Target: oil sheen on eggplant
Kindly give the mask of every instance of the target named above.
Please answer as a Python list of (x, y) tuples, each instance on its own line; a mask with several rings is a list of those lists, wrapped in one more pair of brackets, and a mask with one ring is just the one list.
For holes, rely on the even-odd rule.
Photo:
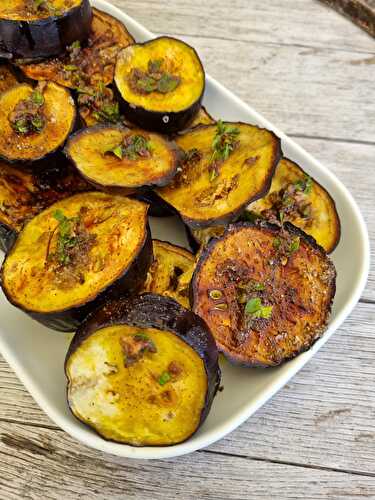
[(148, 273), (146, 281), (143, 288), (143, 292), (149, 292), (171, 297), (185, 307), (189, 309), (189, 287), (195, 264), (195, 256), (183, 248), (164, 241), (153, 240), (153, 248), (154, 260)]
[(124, 191), (128, 194), (140, 188), (162, 186), (169, 184), (176, 174), (180, 153), (176, 144), (157, 134), (138, 129), (128, 129), (122, 126), (98, 125), (97, 126), (84, 129), (71, 136), (65, 148), (65, 153), (74, 164), (83, 177), (96, 187), (106, 190)]
[(310, 348), (325, 331), (335, 291), (336, 272), (334, 266), (322, 248), (310, 237), (297, 228), (288, 223), (282, 228), (264, 223), (257, 225), (249, 223), (238, 223), (229, 227), (222, 237), (212, 240), (200, 255), (191, 284), (192, 309), (205, 320), (214, 336), (219, 350), (232, 362), (248, 366), (275, 366)]
[[(41, 82), (36, 89), (27, 84), (19, 84), (0, 94), (0, 157), (9, 162), (35, 162), (50, 155), (63, 145), (75, 125), (76, 111), (74, 102), (68, 90), (52, 82)], [(14, 118), (12, 122), (12, 115), (19, 113), (19, 119)], [(33, 128), (37, 119), (38, 121), (37, 128)], [(34, 99), (39, 103), (35, 108)], [(34, 108), (30, 108), (30, 103)]]
[(92, 13), (89, 0), (50, 0), (43, 2), (31, 0), (2, 0), (0, 4), (0, 50), (10, 58), (20, 58), (30, 60), (56, 56), (64, 52), (66, 47), (75, 41), (85, 41), (91, 29)]
[(147, 205), (121, 196), (115, 196), (97, 192), (90, 192), (75, 195), (58, 202), (37, 215), (25, 225), (4, 261), (1, 272), (3, 290), (9, 301), (37, 320), (53, 329), (64, 331), (73, 331), (92, 310), (108, 298), (137, 291), (142, 286), (152, 261), (152, 245), (147, 220)]
[(170, 37), (160, 37), (142, 44), (135, 44), (126, 48), (119, 53), (115, 71), (115, 83), (120, 99), (120, 104), (125, 117), (131, 122), (143, 128), (166, 134), (177, 132), (186, 128), (199, 111), (205, 87), (205, 73), (201, 62), (195, 50), (184, 42)]
[(249, 205), (248, 210), (259, 216), (268, 220), (272, 223), (280, 221), (280, 217), (303, 230), (310, 235), (329, 253), (335, 249), (340, 239), (340, 222), (335, 203), (330, 195), (317, 181), (312, 178), (298, 165), (290, 160), (284, 158), (278, 164), (269, 193), (263, 198)]
[(73, 43), (68, 47), (68, 51), (57, 58), (53, 58), (37, 63), (21, 65), (21, 68), (27, 77), (36, 80), (49, 80), (74, 89), (88, 86), (107, 85), (111, 84), (113, 80), (115, 63), (118, 52), (135, 41), (122, 23), (112, 16), (97, 9), (93, 8), (93, 16), (91, 28), (87, 42)]
[(213, 338), (204, 322), (197, 316), (172, 299), (152, 294), (145, 294), (125, 300), (110, 302), (87, 319), (73, 339), (66, 358), (65, 369), (68, 380), (68, 400), (70, 408), (74, 415), (106, 439), (137, 446), (167, 446), (185, 441), (202, 425), (209, 411), (220, 381), (217, 350)]
[(242, 123), (221, 123), (197, 127), (176, 137), (176, 143), (185, 152), (185, 157), (180, 166), (180, 172), (171, 184), (164, 188), (157, 189), (156, 193), (177, 211), (185, 223), (194, 229), (216, 225), (224, 225), (237, 218), (249, 203), (263, 196), (268, 192), (275, 169), (281, 155), (280, 140), (270, 131)]

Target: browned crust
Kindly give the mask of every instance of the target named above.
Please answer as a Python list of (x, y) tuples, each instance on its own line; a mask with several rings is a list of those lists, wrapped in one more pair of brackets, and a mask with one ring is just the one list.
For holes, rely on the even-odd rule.
[[(248, 367), (260, 367), (265, 368), (286, 362), (303, 352), (310, 349), (315, 342), (324, 334), (336, 291), (336, 271), (333, 264), (322, 247), (311, 237), (298, 228), (289, 223), (285, 223), (284, 227), (292, 235), (297, 236), (306, 242), (313, 249), (318, 252), (328, 265), (331, 278), (329, 288), (329, 292), (327, 302), (327, 310), (323, 312), (324, 316), (319, 330), (309, 345), (298, 350), (285, 357), (277, 363), (263, 363), (253, 359), (246, 359), (242, 356), (225, 348), (215, 336), (215, 332), (213, 332), (218, 348), (228, 359), (232, 363)], [(198, 294), (197, 281), (203, 265), (210, 256), (211, 252), (218, 242), (224, 241), (228, 235), (246, 228), (258, 228), (270, 232), (276, 236), (280, 234), (280, 227), (262, 221), (253, 223), (245, 222), (230, 225), (222, 237), (212, 239), (206, 247), (201, 252), (193, 276), (190, 287), (190, 299), (193, 311), (196, 312), (198, 305)]]

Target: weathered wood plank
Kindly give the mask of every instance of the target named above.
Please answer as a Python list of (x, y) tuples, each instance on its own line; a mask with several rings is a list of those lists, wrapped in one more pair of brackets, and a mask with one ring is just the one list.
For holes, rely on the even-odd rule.
[(375, 56), (335, 51), (324, 51), (291, 46), (265, 46), (261, 44), (188, 37), (183, 38), (195, 47), (201, 56), (207, 72), (218, 80), (280, 128), (286, 133), (317, 137), (338, 138), (351, 141), (355, 140), (375, 142), (375, 102), (369, 86), (374, 74)]
[(75, 499), (81, 498), (100, 499), (127, 498), (173, 500), (177, 498), (192, 499), (238, 500), (243, 499), (268, 499), (273, 497), (281, 499), (305, 499), (307, 491), (309, 500), (345, 499), (357, 497), (370, 498), (375, 494), (375, 477), (353, 476), (347, 473), (298, 467), (282, 464), (251, 460), (238, 457), (229, 457), (201, 452), (189, 457), (153, 462), (143, 462), (120, 459), (81, 447), (68, 437), (55, 431), (24, 427), (14, 424), (0, 424), (0, 486), (3, 498), (10, 499)]
[(343, 50), (375, 51), (373, 40), (367, 34), (362, 32), (348, 20), (342, 18), (333, 11), (315, 0), (297, 0), (293, 1), (277, 0), (268, 0), (264, 3), (257, 0), (233, 0), (226, 2), (191, 0), (175, 0), (171, 2), (167, 0), (110, 0), (113, 4), (121, 8), (152, 31), (173, 34), (188, 34), (192, 36), (211, 37), (281, 45), (288, 44)]
[(321, 0), (352, 20), (355, 23), (375, 38), (375, 0)]
[[(296, 463), (356, 472), (375, 473), (375, 409), (373, 403), (375, 396), (373, 359), (375, 354), (374, 339), (375, 305), (360, 304), (346, 323), (293, 381), (236, 431), (208, 449), (212, 451), (291, 463)], [(52, 422), (42, 413), (11, 372), (5, 362), (0, 362), (0, 418), (31, 424), (53, 426)], [(70, 438), (62, 432), (63, 437), (52, 437), (59, 442), (70, 442)], [(191, 456), (192, 464), (197, 458), (197, 453)]]

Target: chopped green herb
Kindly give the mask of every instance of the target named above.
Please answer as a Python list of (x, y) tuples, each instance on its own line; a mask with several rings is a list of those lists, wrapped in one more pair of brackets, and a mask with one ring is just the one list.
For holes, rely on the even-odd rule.
[(273, 242), (273, 246), (275, 249), (279, 249), (281, 245), (281, 239), (279, 238), (274, 238)]
[(123, 149), (123, 153), (125, 157), (131, 160), (136, 160), (137, 157), (148, 156), (151, 151), (150, 143), (145, 137), (138, 135), (130, 137), (130, 138), (125, 145), (125, 148)]
[(163, 59), (158, 59), (156, 60), (150, 60), (148, 64), (148, 72), (151, 73), (156, 73), (160, 71), (163, 61)]
[(136, 87), (143, 92), (147, 93), (151, 93), (157, 89), (157, 81), (153, 78), (148, 76), (144, 76), (146, 77), (137, 80)]
[(21, 134), (25, 134), (29, 132), (29, 129), (27, 121), (24, 119), (19, 119), (21, 120), (17, 120), (13, 125), (13, 129), (14, 127), (15, 131)]
[(295, 237), (291, 243), (289, 247), (289, 253), (291, 254), (298, 250), (300, 246), (300, 237)]
[(42, 130), (44, 126), (44, 121), (42, 117), (38, 116), (37, 116), (31, 120), (31, 123), (34, 129), (34, 130), (38, 131), (38, 132)]
[(250, 315), (255, 319), (257, 318), (268, 319), (270, 318), (272, 314), (273, 306), (263, 306), (260, 298), (256, 297), (251, 299), (246, 303), (245, 310), (245, 314)]
[(72, 71), (77, 71), (79, 70), (78, 66), (74, 65), (64, 65), (63, 68), (65, 71), (74, 72)]
[(138, 341), (146, 341), (150, 340), (150, 337), (147, 335), (143, 333), (139, 333), (134, 336), (134, 339)]
[(309, 176), (307, 176), (305, 186), (304, 192), (306, 195), (310, 194), (313, 186), (313, 182), (311, 177)]
[(303, 193), (307, 195), (311, 193), (313, 182), (311, 177), (307, 175), (304, 175), (306, 176), (302, 179), (297, 180), (294, 185), (298, 191), (302, 191)]
[(30, 97), (33, 103), (39, 106), (42, 106), (44, 103), (44, 98), (43, 94), (40, 91), (36, 90), (31, 94), (31, 96)]
[(171, 380), (171, 375), (166, 371), (159, 376), (158, 383), (162, 386), (164, 385)]
[(71, 44), (69, 48), (74, 49), (79, 49), (81, 48), (81, 44), (79, 40), (74, 41), (72, 44)]
[(110, 153), (114, 154), (115, 156), (121, 160), (122, 160), (124, 155), (123, 153), (123, 149), (121, 145), (118, 145), (114, 147), (106, 151), (105, 150), (105, 154)]
[(157, 82), (157, 90), (161, 93), (165, 94), (173, 91), (179, 86), (180, 82), (181, 81), (179, 77), (171, 75), (165, 73), (162, 76)]
[(53, 215), (55, 219), (59, 222), (58, 229), (57, 249), (56, 254), (57, 259), (60, 264), (65, 265), (70, 263), (70, 258), (68, 254), (68, 249), (72, 248), (78, 243), (78, 239), (73, 235), (74, 224), (78, 221), (78, 217), (68, 218), (66, 217), (61, 210), (56, 210)]
[(262, 291), (265, 290), (265, 285), (262, 283), (255, 283), (254, 285), (254, 289), (258, 291)]
[[(223, 161), (227, 160), (230, 155), (235, 148), (238, 141), (237, 139), (240, 132), (239, 128), (226, 125), (220, 120), (218, 120), (216, 132), (212, 143), (212, 147), (213, 153), (210, 161), (211, 165), (215, 164), (218, 161)], [(210, 175), (210, 181), (215, 179), (217, 175), (214, 176)]]

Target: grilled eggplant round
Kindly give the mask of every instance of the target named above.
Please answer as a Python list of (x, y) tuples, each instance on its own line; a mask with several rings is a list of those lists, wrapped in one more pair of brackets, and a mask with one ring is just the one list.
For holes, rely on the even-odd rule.
[(53, 58), (39, 63), (21, 65), (21, 69), (27, 77), (36, 80), (49, 80), (70, 88), (83, 88), (87, 86), (95, 87), (99, 84), (108, 85), (113, 81), (115, 62), (119, 51), (135, 41), (122, 23), (112, 16), (94, 8), (91, 29), (87, 43), (81, 43), (73, 42), (68, 48), (67, 52), (57, 58)]
[(36, 216), (25, 225), (3, 263), (1, 274), (3, 291), (10, 302), (50, 328), (62, 331), (73, 331), (91, 311), (106, 299), (139, 290), (146, 278), (147, 273), (152, 261), (152, 245), (147, 220), (147, 205), (124, 197), (95, 192), (74, 195), (56, 203)]
[(129, 194), (140, 188), (159, 186), (164, 186), (171, 182), (176, 173), (179, 159), (181, 155), (176, 145), (158, 134), (146, 132), (138, 129), (129, 129), (119, 126), (111, 126), (100, 125), (82, 130), (71, 136), (65, 148), (65, 153), (69, 157), (83, 177), (95, 186), (104, 190), (112, 190)]
[(66, 47), (75, 41), (83, 41), (87, 39), (91, 27), (92, 13), (89, 0), (50, 0), (46, 1), (12, 0), (3, 0), (0, 4), (0, 51), (7, 54), (12, 58), (25, 58), (29, 60), (55, 56), (64, 52)]
[(201, 62), (195, 50), (184, 42), (170, 37), (161, 37), (142, 44), (135, 44), (126, 48), (119, 53), (115, 71), (115, 82), (120, 98), (123, 113), (129, 121), (143, 128), (166, 134), (170, 134), (184, 129), (193, 119), (199, 110), (205, 87), (205, 73)]
[(280, 140), (270, 131), (242, 123), (226, 123), (218, 122), (218, 124), (198, 127), (178, 136), (176, 140), (177, 145), (186, 153), (181, 165), (181, 171), (169, 186), (156, 190), (157, 194), (177, 211), (188, 226), (196, 228), (218, 225), (224, 225), (233, 220), (242, 212), (249, 203), (265, 195), (269, 190), (274, 172), (281, 155)]
[(298, 165), (290, 160), (284, 158), (278, 164), (269, 193), (265, 197), (249, 205), (248, 210), (261, 217), (267, 219), (271, 222), (280, 221), (280, 217), (284, 220), (292, 223), (316, 239), (317, 243), (323, 247), (330, 254), (336, 247), (340, 239), (340, 222), (335, 203), (330, 194)]
[(310, 237), (287, 222), (283, 228), (265, 223), (259, 225), (240, 223), (229, 227), (222, 237), (211, 240), (198, 261), (191, 285), (193, 311), (205, 320), (214, 336), (219, 350), (232, 362), (248, 366), (276, 366), (310, 348), (315, 341), (324, 333), (334, 297), (336, 272), (334, 266), (322, 248)]
[(68, 90), (52, 82), (41, 82), (36, 89), (27, 84), (19, 84), (0, 94), (0, 157), (9, 162), (35, 162), (53, 153), (64, 144), (75, 124), (76, 114), (74, 102)]
[(72, 341), (66, 358), (65, 369), (68, 382), (68, 402), (72, 413), (106, 439), (135, 446), (166, 446), (183, 442), (196, 432), (207, 416), (220, 382), (220, 372), (218, 364), (218, 355), (214, 340), (207, 327), (200, 318), (171, 299), (153, 294), (146, 294), (131, 299), (107, 303), (104, 307), (91, 315), (78, 331)]
[(76, 173), (75, 169), (71, 168), (65, 159), (64, 165), (52, 165), (48, 168), (32, 173), (21, 169), (15, 168), (0, 160), (0, 249), (6, 252), (10, 249), (23, 225), (34, 216), (55, 202), (76, 193), (90, 190), (90, 186)]
[(189, 287), (195, 265), (195, 256), (183, 248), (164, 241), (153, 240), (153, 247), (154, 261), (148, 273), (146, 281), (143, 288), (143, 292), (149, 292), (166, 296), (174, 299), (186, 308), (190, 308), (189, 299)]

